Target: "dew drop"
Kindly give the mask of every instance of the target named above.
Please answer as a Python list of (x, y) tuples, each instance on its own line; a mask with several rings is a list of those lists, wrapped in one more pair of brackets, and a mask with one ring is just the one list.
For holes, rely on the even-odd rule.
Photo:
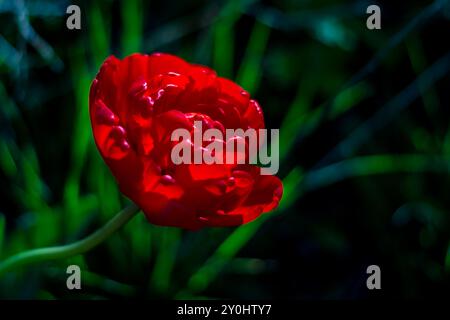
[(111, 110), (106, 106), (102, 100), (98, 100), (96, 103), (96, 108), (95, 115), (96, 119), (99, 124), (108, 125), (112, 125), (116, 124), (118, 119), (117, 118)]
[(114, 126), (111, 130), (108, 137), (105, 142), (104, 149), (108, 157), (115, 159), (120, 159), (124, 157), (127, 153), (130, 148), (129, 144), (126, 140), (126, 133), (124, 128), (120, 126)]
[(140, 98), (139, 97), (139, 102), (140, 115), (144, 118), (148, 118), (152, 115), (153, 111), (154, 100), (149, 96), (144, 96)]
[(244, 90), (243, 90), (240, 92), (243, 97), (249, 97), (250, 96), (248, 92)]
[(117, 139), (117, 140), (122, 139), (125, 137), (126, 133), (125, 129), (121, 126), (116, 126), (112, 128), (111, 133), (111, 137)]
[(133, 83), (129, 90), (129, 95), (134, 96), (138, 96), (143, 94), (148, 88), (148, 83), (143, 79), (142, 79)]
[(160, 180), (161, 183), (165, 185), (170, 185), (175, 184), (175, 179), (170, 175), (163, 175)]
[(158, 89), (155, 100), (157, 100), (162, 99), (160, 98), (164, 95), (165, 91), (164, 89), (160, 89), (159, 91)]
[(122, 151), (126, 151), (130, 149), (130, 146), (128, 142), (124, 139), (120, 141), (119, 146), (120, 147)]

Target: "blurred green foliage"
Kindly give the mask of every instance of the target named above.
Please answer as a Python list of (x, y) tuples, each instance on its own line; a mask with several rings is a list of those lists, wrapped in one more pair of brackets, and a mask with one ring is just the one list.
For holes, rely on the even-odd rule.
[[(449, 45), (442, 37), (450, 28), (448, 1), (379, 2), (383, 13), (383, 30), (369, 31), (365, 27), (367, 1), (248, 1), (194, 1), (158, 2), (138, 0), (75, 1), (82, 9), (82, 31), (65, 29), (67, 1), (4, 1), (0, 1), (0, 168), (2, 200), (0, 208), (0, 259), (28, 249), (66, 243), (85, 236), (106, 222), (127, 203), (97, 151), (92, 138), (88, 110), (89, 86), (101, 64), (110, 53), (122, 57), (134, 52), (166, 51), (176, 54), (190, 61), (211, 66), (222, 76), (231, 78), (248, 90), (264, 108), (267, 127), (280, 129), (281, 173), (285, 190), (279, 209), (239, 228), (208, 229), (192, 232), (149, 225), (141, 214), (105, 243), (83, 256), (24, 267), (0, 278), (0, 298), (99, 299), (122, 297), (175, 298), (362, 298), (371, 296), (365, 286), (367, 265), (380, 264), (383, 274), (383, 296), (413, 298), (448, 295), (450, 255), (450, 178)], [(66, 266), (77, 263), (82, 269), (83, 291), (74, 293), (65, 289)]]

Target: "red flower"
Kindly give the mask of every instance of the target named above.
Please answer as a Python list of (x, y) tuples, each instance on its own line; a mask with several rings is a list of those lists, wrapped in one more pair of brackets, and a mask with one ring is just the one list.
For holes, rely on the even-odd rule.
[(202, 121), (202, 128), (216, 128), (224, 132), (225, 128), (259, 129), (264, 127), (263, 113), (257, 102), (250, 99), (249, 94), (233, 82), (216, 76), (215, 72), (207, 67), (190, 64), (175, 56), (157, 53), (150, 55), (135, 54), (120, 60), (112, 56), (105, 61), (92, 84), (90, 92), (90, 114), (95, 141), (100, 152), (119, 184), (121, 191), (141, 208), (150, 222), (154, 224), (192, 229), (198, 229), (205, 226), (236, 226), (253, 220), (260, 215), (277, 207), (282, 195), (282, 183), (276, 176), (261, 175), (259, 167), (249, 165), (205, 164), (173, 164), (169, 155), (174, 142), (170, 141), (172, 130), (182, 128), (194, 131), (193, 121)]

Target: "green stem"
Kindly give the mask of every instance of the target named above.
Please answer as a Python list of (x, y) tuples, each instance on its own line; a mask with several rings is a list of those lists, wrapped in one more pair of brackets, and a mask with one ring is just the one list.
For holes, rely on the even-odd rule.
[(140, 209), (134, 204), (133, 204), (121, 211), (116, 215), (102, 227), (90, 235), (85, 238), (70, 244), (59, 246), (35, 249), (23, 252), (13, 256), (0, 263), (0, 276), (10, 270), (16, 269), (18, 267), (27, 264), (57, 259), (61, 259), (84, 253), (93, 248), (105, 240), (124, 225), (139, 212)]

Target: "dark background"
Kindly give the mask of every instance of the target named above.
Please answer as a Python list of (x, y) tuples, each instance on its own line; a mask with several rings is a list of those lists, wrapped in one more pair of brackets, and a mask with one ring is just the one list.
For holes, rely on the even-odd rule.
[[(240, 228), (218, 228), (191, 232), (149, 225), (141, 214), (103, 244), (83, 256), (26, 266), (0, 277), (0, 297), (7, 299), (204, 298), (286, 298), (307, 299), (420, 298), (449, 297), (450, 247), (450, 129), (449, 125), (450, 55), (450, 1), (282, 1), (39, 1), (8, 0), (0, 2), (0, 260), (28, 249), (71, 242), (93, 232), (127, 204), (93, 143), (88, 112), (88, 87), (105, 58), (112, 53), (121, 58), (133, 52), (171, 52), (191, 62), (212, 66), (220, 76), (231, 78), (248, 90), (261, 103), (268, 128), (280, 128), (282, 161), (279, 176), (284, 179), (285, 194), (280, 208)], [(66, 287), (66, 267), (72, 263), (82, 266), (82, 291), (69, 291)], [(72, 3), (81, 6), (82, 30), (66, 29), (66, 7)], [(366, 9), (371, 3), (381, 6), (382, 30), (366, 29)], [(366, 268), (373, 263), (381, 268), (381, 290), (374, 292), (366, 289)]]

